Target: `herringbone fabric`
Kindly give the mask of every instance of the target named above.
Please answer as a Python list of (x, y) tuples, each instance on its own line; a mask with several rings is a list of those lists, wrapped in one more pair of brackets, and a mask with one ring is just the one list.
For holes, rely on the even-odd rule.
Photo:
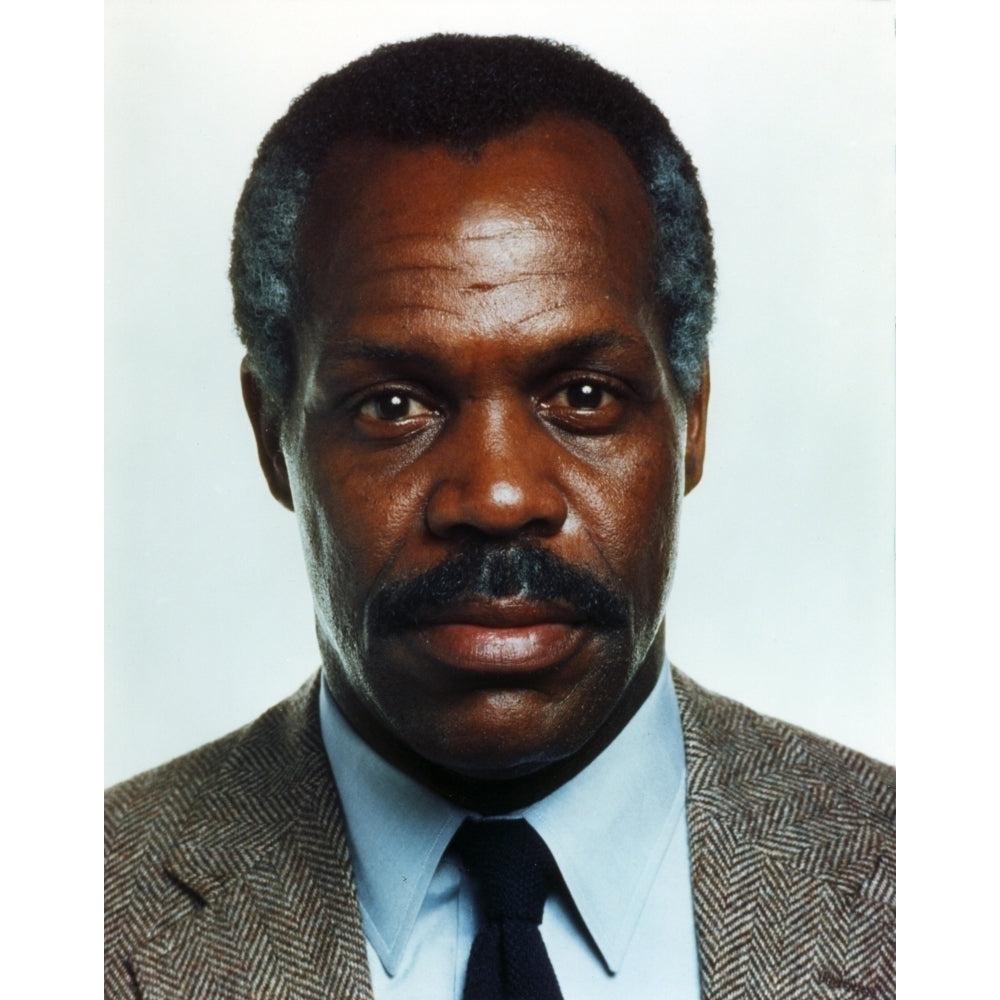
[(165, 1000), (240, 1000), (254, 998), (293, 1000), (372, 999), (367, 959), (342, 816), (319, 732), (317, 707), (318, 681), (314, 680), (247, 728), (108, 792), (106, 811), (106, 996)]
[(675, 671), (687, 762), (688, 814), (695, 910), (703, 995), (714, 1000), (840, 998), (892, 998), (895, 992), (895, 769), (786, 724), (760, 717), (737, 703), (709, 694)]
[[(317, 678), (290, 699), (231, 736), (108, 791), (106, 806), (106, 997), (157, 1000), (372, 1000), (366, 953), (342, 816), (318, 728)], [(675, 671), (688, 767), (688, 816), (697, 935), (705, 1000), (887, 1000), (894, 995), (894, 776), (893, 769), (713, 695)]]

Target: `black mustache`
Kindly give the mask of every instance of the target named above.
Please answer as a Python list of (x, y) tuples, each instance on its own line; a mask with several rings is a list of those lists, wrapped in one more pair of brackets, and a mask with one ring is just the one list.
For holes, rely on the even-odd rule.
[(416, 626), (431, 613), (463, 599), (495, 599), (517, 596), (543, 602), (560, 601), (601, 629), (627, 625), (628, 613), (626, 600), (589, 571), (575, 567), (541, 547), (522, 543), (501, 547), (476, 547), (456, 553), (429, 570), (409, 579), (388, 584), (374, 595), (368, 611), (368, 627), (371, 634), (384, 635), (400, 629)]

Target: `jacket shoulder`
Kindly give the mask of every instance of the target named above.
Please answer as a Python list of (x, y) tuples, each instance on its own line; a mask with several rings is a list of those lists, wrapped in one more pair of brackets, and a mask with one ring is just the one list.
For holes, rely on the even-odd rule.
[(167, 848), (188, 814), (193, 804), (203, 799), (209, 787), (219, 782), (223, 764), (239, 751), (246, 750), (279, 759), (283, 745), (291, 742), (306, 725), (310, 705), (315, 702), (318, 678), (314, 676), (290, 697), (270, 709), (254, 721), (231, 733), (166, 763), (135, 776), (107, 789), (105, 793), (105, 838), (106, 858), (129, 853), (141, 840), (146, 852), (155, 845)]
[(220, 813), (220, 827), (227, 810), (240, 813), (239, 801), (256, 790), (266, 793), (268, 784), (278, 786), (290, 780), (290, 772), (301, 760), (304, 741), (320, 739), (313, 733), (318, 677), (313, 678), (291, 697), (272, 708), (250, 724), (174, 760), (111, 787), (105, 794), (105, 926), (106, 960), (116, 967), (106, 969), (109, 983), (128, 978), (117, 957), (131, 952), (174, 911), (179, 915), (199, 901), (180, 891), (167, 862), (195, 822), (204, 823), (206, 811)]
[(878, 905), (895, 906), (895, 768), (788, 723), (764, 716), (730, 699), (708, 692), (676, 670), (675, 681), (684, 728), (687, 765), (689, 823), (699, 836), (711, 832), (735, 845), (749, 845), (776, 863), (824, 877)]
[(795, 725), (760, 714), (737, 702), (704, 689), (675, 668), (674, 676), (689, 752), (689, 785), (696, 791), (710, 788), (733, 789), (770, 776), (769, 787), (778, 792), (781, 788), (780, 776), (787, 778), (786, 791), (814, 792), (866, 816), (879, 825), (895, 825), (895, 768)]
[(712, 996), (832, 997), (851, 994), (889, 999), (894, 995), (895, 885), (895, 769), (798, 727), (759, 714), (731, 700), (708, 692), (676, 670), (674, 676), (684, 732), (688, 787), (688, 816), (697, 930), (704, 993)]

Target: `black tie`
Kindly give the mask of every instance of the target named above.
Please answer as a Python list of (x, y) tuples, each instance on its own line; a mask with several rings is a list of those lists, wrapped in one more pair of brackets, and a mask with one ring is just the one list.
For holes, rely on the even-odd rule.
[(463, 1000), (562, 1000), (562, 996), (539, 930), (546, 898), (559, 879), (556, 863), (541, 837), (524, 819), (485, 821), (466, 820), (454, 837), (452, 844), (462, 863), (479, 887), (483, 919), (471, 949), (463, 996)]

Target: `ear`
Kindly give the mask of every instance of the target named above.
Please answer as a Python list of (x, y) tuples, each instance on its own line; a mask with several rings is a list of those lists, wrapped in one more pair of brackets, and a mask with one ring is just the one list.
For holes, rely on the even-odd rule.
[(700, 383), (687, 405), (687, 429), (685, 453), (685, 495), (695, 488), (702, 477), (706, 436), (707, 409), (710, 387), (710, 376), (707, 360), (702, 374)]
[(272, 495), (284, 506), (290, 510), (294, 509), (285, 459), (281, 446), (281, 413), (279, 405), (262, 387), (250, 368), (247, 358), (243, 358), (240, 374), (244, 402), (256, 439), (259, 461)]

